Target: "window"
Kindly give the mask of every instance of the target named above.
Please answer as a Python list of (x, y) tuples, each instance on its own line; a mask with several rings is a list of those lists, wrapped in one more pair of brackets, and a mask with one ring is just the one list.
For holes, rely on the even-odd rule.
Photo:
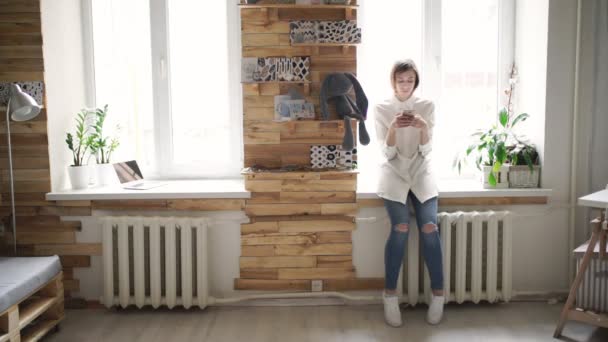
[(216, 178), (237, 176), (242, 166), (242, 138), (239, 111), (240, 100), (237, 74), (229, 65), (238, 65), (238, 9), (233, 2), (184, 0), (91, 0), (90, 14), (93, 46), (94, 96), (96, 105), (110, 104), (107, 129), (119, 124), (121, 145), (114, 159), (138, 159), (147, 178)]
[[(409, 57), (415, 60), (421, 73), (421, 84), (417, 92), (418, 96), (432, 99), (436, 105), (436, 125), (434, 130), (433, 159), (435, 170), (439, 180), (460, 177), (452, 166), (455, 155), (466, 147), (469, 137), (477, 128), (484, 128), (498, 121), (498, 108), (504, 105), (502, 93), (508, 83), (508, 70), (513, 61), (514, 13), (514, 0), (508, 0), (399, 0), (383, 1), (361, 0), (360, 19), (364, 28), (363, 42), (358, 53), (358, 74), (372, 104), (380, 102), (392, 94), (389, 76), (393, 61)], [(361, 148), (359, 154), (361, 173), (373, 175), (381, 159), (376, 142), (372, 139), (370, 146)], [(375, 131), (373, 124), (373, 111), (370, 110), (368, 124), (370, 131)], [(473, 167), (463, 171), (462, 177), (473, 177)]]

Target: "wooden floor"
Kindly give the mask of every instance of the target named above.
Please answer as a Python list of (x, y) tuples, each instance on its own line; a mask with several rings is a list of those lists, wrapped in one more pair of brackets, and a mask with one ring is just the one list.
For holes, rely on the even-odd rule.
[[(402, 309), (405, 325), (400, 328), (391, 328), (384, 324), (381, 305), (342, 306), (254, 307), (211, 307), (204, 310), (158, 310), (72, 310), (68, 312), (59, 332), (50, 335), (46, 341), (195, 341), (230, 341), (245, 342), (268, 341), (482, 341), (555, 341), (552, 336), (561, 306), (542, 303), (511, 303), (495, 305), (448, 305), (443, 323), (436, 327), (428, 325), (424, 319), (426, 308), (422, 306)], [(565, 341), (608, 341), (608, 329), (597, 328), (569, 321), (564, 331)]]

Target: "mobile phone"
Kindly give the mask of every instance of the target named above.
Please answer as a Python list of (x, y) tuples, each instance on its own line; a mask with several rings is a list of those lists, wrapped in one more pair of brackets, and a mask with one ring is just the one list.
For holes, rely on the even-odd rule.
[(405, 117), (412, 117), (413, 115), (413, 110), (403, 110), (401, 115)]

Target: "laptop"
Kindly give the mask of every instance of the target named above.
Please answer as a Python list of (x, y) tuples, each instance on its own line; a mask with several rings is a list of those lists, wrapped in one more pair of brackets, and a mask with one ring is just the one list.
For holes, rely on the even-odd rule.
[(133, 161), (121, 162), (113, 164), (113, 166), (119, 179), (122, 188), (126, 189), (141, 190), (145, 190), (161, 186), (167, 184), (162, 182), (156, 181), (149, 181), (143, 179), (143, 175), (136, 161), (132, 160)]

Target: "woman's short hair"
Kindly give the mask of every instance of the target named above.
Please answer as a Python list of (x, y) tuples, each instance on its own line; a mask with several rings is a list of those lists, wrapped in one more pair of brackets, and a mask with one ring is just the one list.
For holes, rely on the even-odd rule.
[(396, 87), (396, 80), (397, 74), (411, 70), (413, 70), (416, 76), (414, 87), (414, 91), (419, 86), (420, 80), (419, 73), (417, 68), (413, 60), (409, 59), (401, 60), (394, 63), (393, 67), (391, 71), (391, 83), (394, 90)]

